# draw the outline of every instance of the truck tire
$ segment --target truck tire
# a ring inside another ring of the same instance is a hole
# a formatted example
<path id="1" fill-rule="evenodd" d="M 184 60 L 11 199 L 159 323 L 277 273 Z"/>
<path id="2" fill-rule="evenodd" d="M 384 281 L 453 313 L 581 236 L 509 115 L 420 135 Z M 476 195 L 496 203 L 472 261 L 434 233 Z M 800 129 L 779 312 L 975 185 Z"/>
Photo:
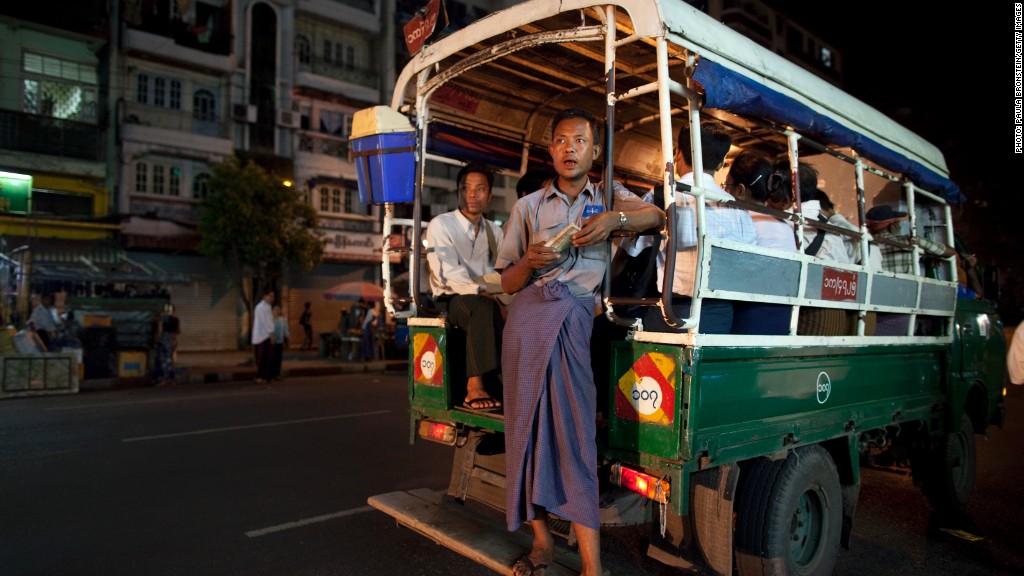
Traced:
<path id="1" fill-rule="evenodd" d="M 838 556 L 842 525 L 842 501 L 839 478 L 832 458 L 824 448 L 815 445 L 795 449 L 785 460 L 773 461 L 762 458 L 756 460 L 744 471 L 743 486 L 737 499 L 736 566 L 739 576 L 826 576 L 832 573 Z"/>
<path id="2" fill-rule="evenodd" d="M 924 482 L 925 494 L 934 509 L 938 512 L 946 512 L 961 513 L 965 511 L 973 492 L 976 469 L 976 449 L 975 436 L 972 421 L 965 412 L 961 419 L 961 428 L 959 432 L 946 434 L 933 455 L 932 473 L 927 476 Z"/>

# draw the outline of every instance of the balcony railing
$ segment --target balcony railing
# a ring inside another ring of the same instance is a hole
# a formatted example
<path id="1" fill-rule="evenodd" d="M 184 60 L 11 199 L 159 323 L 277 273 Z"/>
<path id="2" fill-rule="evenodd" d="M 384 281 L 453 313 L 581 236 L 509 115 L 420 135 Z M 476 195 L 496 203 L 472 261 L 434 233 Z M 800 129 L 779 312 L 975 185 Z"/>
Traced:
<path id="1" fill-rule="evenodd" d="M 179 20 L 171 19 L 165 15 L 137 14 L 133 12 L 125 15 L 124 20 L 128 27 L 173 39 L 175 44 L 213 54 L 222 55 L 230 55 L 232 36 L 228 30 L 219 28 L 209 29 L 204 26 L 192 25 Z M 230 13 L 226 12 L 222 20 L 230 22 Z"/>
<path id="2" fill-rule="evenodd" d="M 123 121 L 127 124 L 133 124 L 179 131 L 221 138 L 228 138 L 228 124 L 215 117 L 196 118 L 193 112 L 148 106 L 132 102 L 127 102 L 124 110 Z"/>
<path id="3" fill-rule="evenodd" d="M 350 83 L 371 88 L 377 88 L 378 77 L 377 70 L 352 67 L 348 67 L 347 65 L 326 60 L 321 56 L 310 57 L 310 62 L 298 62 L 298 68 L 300 72 L 307 72 Z"/>
<path id="4" fill-rule="evenodd" d="M 0 110 L 0 148 L 4 149 L 95 161 L 105 160 L 105 148 L 102 130 L 94 124 L 85 123 L 7 110 Z"/>
<path id="5" fill-rule="evenodd" d="M 349 156 L 349 143 L 347 139 L 315 133 L 306 132 L 299 135 L 299 151 L 309 153 L 327 155 L 347 160 Z"/>
<path id="6" fill-rule="evenodd" d="M 348 6 L 372 13 L 374 12 L 374 2 L 371 0 L 333 0 L 336 2 Z"/>

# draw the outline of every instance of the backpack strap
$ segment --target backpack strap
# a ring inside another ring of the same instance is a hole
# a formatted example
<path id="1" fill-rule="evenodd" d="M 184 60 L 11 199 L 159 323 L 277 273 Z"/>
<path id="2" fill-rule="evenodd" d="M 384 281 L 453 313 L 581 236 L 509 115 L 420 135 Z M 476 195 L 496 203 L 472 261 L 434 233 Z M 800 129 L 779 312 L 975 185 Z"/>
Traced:
<path id="1" fill-rule="evenodd" d="M 814 239 L 805 250 L 805 254 L 815 256 L 820 249 L 823 243 L 826 233 L 826 231 L 822 229 L 818 229 Z M 819 221 L 827 223 L 828 219 L 823 217 L 820 213 L 817 216 Z"/>
<path id="2" fill-rule="evenodd" d="M 497 253 L 497 245 L 495 236 L 490 223 L 487 219 L 483 219 L 483 223 L 487 237 L 490 259 L 490 264 L 492 265 L 496 263 Z"/>

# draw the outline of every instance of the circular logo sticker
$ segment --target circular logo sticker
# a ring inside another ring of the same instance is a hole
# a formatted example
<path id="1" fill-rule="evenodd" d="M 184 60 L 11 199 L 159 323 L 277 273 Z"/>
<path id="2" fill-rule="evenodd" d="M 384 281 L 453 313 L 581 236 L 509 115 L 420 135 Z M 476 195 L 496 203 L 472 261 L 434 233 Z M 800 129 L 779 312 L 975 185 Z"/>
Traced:
<path id="1" fill-rule="evenodd" d="M 632 390 L 632 403 L 639 414 L 650 416 L 659 410 L 662 403 L 661 392 L 661 388 L 657 381 L 650 377 L 644 376 L 634 383 Z"/>
<path id="2" fill-rule="evenodd" d="M 420 366 L 420 370 L 425 379 L 430 380 L 433 378 L 437 365 L 434 351 L 430 350 L 431 351 L 426 351 L 421 355 L 419 364 Z"/>
<path id="3" fill-rule="evenodd" d="M 824 404 L 829 398 L 831 390 L 831 383 L 830 378 L 826 372 L 820 372 L 817 378 L 816 387 L 816 397 L 819 404 Z"/>

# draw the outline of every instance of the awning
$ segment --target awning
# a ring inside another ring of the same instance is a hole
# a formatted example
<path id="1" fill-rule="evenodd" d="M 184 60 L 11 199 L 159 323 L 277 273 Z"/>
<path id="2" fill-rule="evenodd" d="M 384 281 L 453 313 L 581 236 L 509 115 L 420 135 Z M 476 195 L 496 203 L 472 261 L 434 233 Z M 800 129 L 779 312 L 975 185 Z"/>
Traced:
<path id="1" fill-rule="evenodd" d="M 202 238 L 195 228 L 167 220 L 147 218 L 139 216 L 132 216 L 123 223 L 121 234 L 124 247 L 130 249 L 136 249 L 187 252 L 196 251 Z"/>
<path id="2" fill-rule="evenodd" d="M 190 283 L 192 278 L 183 274 L 169 273 L 150 263 L 131 258 L 119 246 L 103 241 L 80 241 L 52 238 L 34 238 L 6 236 L 7 257 L 25 247 L 31 250 L 32 266 L 30 274 L 32 281 L 53 281 L 95 283 L 156 284 Z"/>

